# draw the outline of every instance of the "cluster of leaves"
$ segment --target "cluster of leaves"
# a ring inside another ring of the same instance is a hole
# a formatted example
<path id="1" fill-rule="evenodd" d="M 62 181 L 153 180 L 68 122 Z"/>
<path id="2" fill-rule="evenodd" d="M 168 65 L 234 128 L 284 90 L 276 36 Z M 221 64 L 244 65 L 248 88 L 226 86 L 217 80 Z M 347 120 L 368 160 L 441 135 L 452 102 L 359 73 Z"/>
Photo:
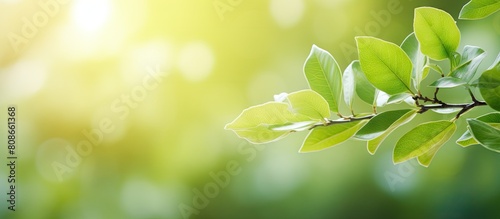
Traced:
<path id="1" fill-rule="evenodd" d="M 437 152 L 453 135 L 457 128 L 456 121 L 465 113 L 475 107 L 489 106 L 496 111 L 500 111 L 500 54 L 488 70 L 478 75 L 478 67 L 487 54 L 483 49 L 473 46 L 465 46 L 461 53 L 457 52 L 461 36 L 455 21 L 451 15 L 444 11 L 429 7 L 415 8 L 414 23 L 414 32 L 409 35 L 400 46 L 377 38 L 366 36 L 356 37 L 359 59 L 354 61 L 342 72 L 333 56 L 326 51 L 314 45 L 304 65 L 304 73 L 310 88 L 292 93 L 276 95 L 274 101 L 246 109 L 232 122 L 227 125 L 226 129 L 232 130 L 239 136 L 255 144 L 271 142 L 282 138 L 291 132 L 310 131 L 299 152 L 310 152 L 322 150 L 339 144 L 351 138 L 366 141 L 369 153 L 373 154 L 391 132 L 410 121 L 418 115 L 430 111 L 455 115 L 452 119 L 422 123 L 400 137 L 394 148 L 393 159 L 394 163 L 400 163 L 416 157 L 421 166 L 428 166 Z M 464 147 L 478 144 L 493 151 L 500 152 L 500 112 L 491 112 L 480 117 L 467 119 L 468 130 L 455 142 Z M 500 10 L 500 0 L 473 0 L 462 8 L 460 19 L 479 19 Z M 470 93 L 471 102 L 460 104 L 446 103 L 438 98 L 439 89 L 464 88 Z M 432 72 L 438 73 L 441 77 L 428 85 L 436 89 L 432 97 L 423 95 L 420 90 L 423 80 Z M 354 96 L 373 106 L 373 112 L 354 114 Z M 377 107 L 406 101 L 411 106 L 406 109 L 394 110 L 377 113 Z M 449 60 L 450 69 L 447 73 L 434 61 Z M 343 104 L 351 111 L 349 116 L 342 115 L 339 110 Z M 478 89 L 485 101 L 479 100 L 473 95 Z"/>

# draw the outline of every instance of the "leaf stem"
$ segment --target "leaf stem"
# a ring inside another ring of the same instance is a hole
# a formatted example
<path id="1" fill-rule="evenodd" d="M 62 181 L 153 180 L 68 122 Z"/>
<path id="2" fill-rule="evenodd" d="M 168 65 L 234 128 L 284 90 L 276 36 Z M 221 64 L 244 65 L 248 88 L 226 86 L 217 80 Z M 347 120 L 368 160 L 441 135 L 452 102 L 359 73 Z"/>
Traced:
<path id="1" fill-rule="evenodd" d="M 320 126 L 329 126 L 331 125 L 345 123 L 357 121 L 370 119 L 374 117 L 377 114 L 371 114 L 373 115 L 369 115 L 360 117 L 352 117 L 354 116 L 348 117 L 342 117 L 341 119 L 335 120 L 328 119 L 325 123 L 320 123 L 316 124 L 310 128 L 308 129 L 310 130 Z"/>
<path id="2" fill-rule="evenodd" d="M 454 104 L 448 104 L 440 100 L 436 97 L 438 90 L 437 88 L 433 99 L 422 95 L 420 93 L 412 97 L 415 101 L 416 106 L 420 108 L 416 113 L 422 114 L 432 109 L 440 109 L 457 108 L 461 108 L 461 109 L 454 118 L 454 120 L 458 119 L 462 115 L 468 111 L 475 107 L 482 106 L 486 106 L 487 104 L 486 102 L 477 100 L 469 88 L 469 93 L 473 101 L 472 103 Z M 350 116 L 346 117 L 339 114 L 340 119 L 335 120 L 327 119 L 326 118 L 324 122 L 313 125 L 309 130 L 311 130 L 317 127 L 324 126 L 328 126 L 338 124 L 371 119 L 378 114 L 374 111 L 374 114 L 369 115 L 360 117 Z M 418 102 L 420 100 L 427 102 L 432 102 L 434 105 L 423 105 Z M 377 108 L 373 107 L 374 110 Z"/>
<path id="3" fill-rule="evenodd" d="M 470 95 L 473 102 L 478 102 L 478 101 L 475 97 L 473 93 L 469 87 L 468 90 L 468 91 Z"/>

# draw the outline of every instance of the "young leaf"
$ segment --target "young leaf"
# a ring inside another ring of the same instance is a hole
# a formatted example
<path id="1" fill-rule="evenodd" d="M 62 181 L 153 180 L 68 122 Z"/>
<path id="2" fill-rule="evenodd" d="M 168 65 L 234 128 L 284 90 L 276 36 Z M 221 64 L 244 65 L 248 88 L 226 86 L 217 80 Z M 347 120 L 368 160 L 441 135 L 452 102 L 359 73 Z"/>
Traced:
<path id="1" fill-rule="evenodd" d="M 404 98 L 404 102 L 408 105 L 412 107 L 416 106 L 416 102 L 413 98 L 413 96 L 411 96 L 407 97 L 405 100 Z"/>
<path id="2" fill-rule="evenodd" d="M 387 111 L 379 114 L 374 117 L 362 128 L 356 133 L 354 137 L 358 139 L 367 141 L 367 148 L 370 154 L 374 154 L 381 143 L 390 133 L 400 126 L 410 121 L 415 117 L 417 110 L 404 109 L 403 110 Z"/>
<path id="3" fill-rule="evenodd" d="M 412 96 L 410 94 L 406 93 L 400 93 L 402 94 L 398 94 L 390 96 L 388 100 L 387 99 L 387 104 L 395 104 L 403 102 L 404 100 L 410 97 L 411 98 Z"/>
<path id="4" fill-rule="evenodd" d="M 435 60 L 442 60 L 448 58 L 453 59 L 454 54 L 458 47 L 460 42 L 460 32 L 452 16 L 446 12 L 439 9 L 428 7 L 422 7 L 415 9 L 414 30 L 417 38 L 420 43 L 422 53 Z"/>
<path id="5" fill-rule="evenodd" d="M 288 104 L 275 102 L 270 102 L 260 105 L 254 106 L 244 110 L 234 121 L 226 125 L 225 129 L 234 131 L 238 136 L 247 140 L 254 144 L 271 142 L 279 139 L 285 136 L 292 131 L 294 131 L 293 127 L 297 127 L 297 122 L 302 128 L 307 125 L 303 123 L 306 122 L 311 125 L 319 121 L 310 121 L 310 118 L 299 114 L 295 114 L 290 111 Z M 289 129 L 283 129 L 283 127 L 289 127 Z"/>
<path id="6" fill-rule="evenodd" d="M 373 105 L 374 103 L 376 93 L 375 89 L 367 79 L 362 71 L 359 61 L 355 60 L 348 66 L 344 72 L 343 77 L 343 82 L 344 100 L 351 109 L 352 112 L 352 102 L 354 98 L 354 91 L 360 98 L 360 99 L 369 104 Z"/>
<path id="7" fill-rule="evenodd" d="M 393 159 L 394 163 L 400 163 L 410 159 L 416 157 L 423 155 L 428 152 L 432 152 L 431 150 L 442 145 L 448 141 L 456 130 L 456 126 L 454 122 L 446 121 L 435 121 L 433 122 L 424 123 L 416 127 L 401 137 L 397 143 L 394 149 Z"/>
<path id="8" fill-rule="evenodd" d="M 430 150 L 423 154 L 417 157 L 417 159 L 418 163 L 422 166 L 427 167 L 429 166 L 432 160 L 436 154 L 438 150 L 442 147 L 442 145 L 438 145 L 438 146 L 431 148 Z"/>
<path id="9" fill-rule="evenodd" d="M 480 89 L 480 92 L 484 99 L 490 107 L 500 112 L 500 65 L 484 72 L 479 79 L 479 83 L 478 85 Z"/>
<path id="10" fill-rule="evenodd" d="M 369 104 L 374 105 L 375 103 L 375 99 L 377 95 L 377 92 L 375 88 L 367 79 L 362 71 L 361 65 L 360 65 L 359 61 L 354 61 L 354 66 L 356 70 L 357 71 L 354 71 L 356 86 L 356 93 L 360 99 Z"/>
<path id="11" fill-rule="evenodd" d="M 481 55 L 485 55 L 485 51 L 482 48 L 474 46 L 466 45 L 463 50 L 460 61 L 460 64 L 463 64 L 467 62 L 475 59 L 481 56 Z"/>
<path id="12" fill-rule="evenodd" d="M 391 95 L 407 92 L 413 94 L 411 90 L 411 86 L 412 64 L 410 59 L 398 45 L 372 37 L 356 37 L 361 67 L 368 81 L 372 83 L 374 87 Z"/>
<path id="13" fill-rule="evenodd" d="M 359 62 L 355 61 L 353 61 L 345 70 L 343 74 L 343 79 L 342 77 L 343 85 L 344 101 L 350 109 L 352 111 L 353 111 L 352 104 L 354 99 L 354 95 L 356 87 L 355 71 L 360 71 L 360 69 Z"/>
<path id="14" fill-rule="evenodd" d="M 498 129 L 484 122 L 480 121 L 476 119 L 467 119 L 467 122 L 469 126 L 469 129 L 473 136 L 480 144 L 486 148 L 496 152 L 500 152 L 500 129 Z"/>
<path id="15" fill-rule="evenodd" d="M 472 134 L 468 130 L 455 142 L 458 144 L 463 147 L 468 147 L 474 145 L 479 144 L 472 136 Z"/>
<path id="16" fill-rule="evenodd" d="M 451 77 L 443 77 L 441 78 L 440 78 L 428 86 L 431 86 L 429 87 L 447 88 L 451 88 L 461 86 L 466 84 L 468 83 L 459 78 Z"/>
<path id="17" fill-rule="evenodd" d="M 342 84 L 342 74 L 340 69 L 336 61 L 331 54 L 315 45 L 313 45 L 310 53 L 304 65 L 304 73 L 310 87 L 313 90 L 320 94 L 328 103 L 331 111 L 337 113 L 341 94 Z"/>
<path id="18" fill-rule="evenodd" d="M 451 68 L 454 69 L 455 69 L 460 65 L 462 58 L 461 59 L 461 54 L 457 52 L 453 52 L 452 57 L 450 59 Z"/>
<path id="19" fill-rule="evenodd" d="M 299 152 L 303 153 L 308 152 L 320 151 L 339 144 L 347 140 L 353 136 L 367 121 L 365 120 L 359 120 L 361 121 L 356 121 L 336 124 L 328 126 L 320 126 L 315 128 L 309 133 L 304 142 Z"/>
<path id="20" fill-rule="evenodd" d="M 283 125 L 275 125 L 269 126 L 269 130 L 270 129 L 274 131 L 286 131 L 290 132 L 295 131 L 305 131 L 311 128 L 313 124 L 314 125 L 319 123 L 315 121 L 305 121 L 303 122 L 295 122 Z"/>
<path id="21" fill-rule="evenodd" d="M 402 110 L 386 111 L 379 114 L 375 116 L 362 128 L 356 133 L 354 137 L 360 140 L 371 140 L 381 135 L 394 123 L 404 115 L 409 112 L 416 110 L 404 109 Z"/>
<path id="22" fill-rule="evenodd" d="M 500 129 L 500 113 L 496 112 L 494 112 L 475 118 L 479 121 L 485 122 L 489 125 L 494 127 Z M 464 147 L 467 147 L 472 145 L 479 144 L 473 137 L 471 133 L 467 130 L 456 142 L 458 144 Z"/>
<path id="23" fill-rule="evenodd" d="M 494 13 L 499 10 L 500 10 L 500 0 L 472 0 L 464 6 L 460 12 L 459 18 L 461 19 L 468 20 L 472 20 L 481 19 L 486 17 Z"/>
<path id="24" fill-rule="evenodd" d="M 425 66 L 428 68 L 433 70 L 438 73 L 442 76 L 444 76 L 444 75 L 443 71 L 439 65 L 431 63 L 429 63 Z"/>
<path id="25" fill-rule="evenodd" d="M 458 112 L 462 110 L 462 108 L 443 108 L 441 109 L 438 108 L 434 109 L 430 109 L 433 111 L 440 114 L 449 114 Z"/>
<path id="26" fill-rule="evenodd" d="M 500 52 L 497 57 L 493 63 L 488 69 L 494 69 L 492 68 L 499 67 L 500 69 Z"/>
<path id="27" fill-rule="evenodd" d="M 376 106 L 381 107 L 385 106 L 386 105 L 387 105 L 389 98 L 390 100 L 390 95 L 382 91 L 377 90 L 376 99 Z"/>
<path id="28" fill-rule="evenodd" d="M 295 92 L 288 95 L 287 98 L 293 110 L 293 112 L 298 113 L 304 115 L 308 117 L 312 120 L 316 120 L 323 121 L 325 119 L 330 117 L 330 112 L 328 104 L 324 98 L 316 92 L 312 90 L 303 90 L 301 91 Z"/>
<path id="29" fill-rule="evenodd" d="M 487 56 L 484 50 L 478 47 L 470 46 L 465 46 L 461 59 L 460 64 L 457 68 L 450 73 L 450 76 L 457 78 L 459 78 L 466 82 L 470 82 L 475 75 L 476 72 L 483 59 Z"/>
<path id="30" fill-rule="evenodd" d="M 428 59 L 420 50 L 420 45 L 414 33 L 411 33 L 403 42 L 401 46 L 403 50 L 409 57 L 412 63 L 413 63 L 412 76 L 413 87 L 417 90 L 421 89 L 420 88 L 420 84 L 424 78 L 428 75 L 430 68 L 426 66 Z"/>
<path id="31" fill-rule="evenodd" d="M 284 102 L 286 99 L 287 101 L 288 93 L 283 92 L 279 94 L 272 96 L 274 97 L 274 101 L 277 102 Z"/>

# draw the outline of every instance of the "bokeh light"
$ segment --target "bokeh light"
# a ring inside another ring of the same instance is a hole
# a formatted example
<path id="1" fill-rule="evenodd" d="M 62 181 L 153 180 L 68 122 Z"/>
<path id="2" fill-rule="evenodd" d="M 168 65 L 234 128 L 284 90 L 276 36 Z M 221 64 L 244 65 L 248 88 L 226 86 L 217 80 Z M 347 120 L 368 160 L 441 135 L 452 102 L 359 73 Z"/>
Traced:
<path id="1" fill-rule="evenodd" d="M 368 154 L 364 142 L 350 140 L 336 147 L 316 153 L 300 154 L 299 149 L 307 133 L 293 133 L 279 141 L 263 145 L 251 145 L 223 127 L 248 107 L 274 100 L 275 95 L 309 88 L 303 73 L 304 62 L 313 44 L 331 52 L 343 70 L 357 56 L 354 37 L 364 32 L 376 34 L 380 38 L 399 44 L 412 31 L 413 9 L 422 5 L 440 8 L 457 18 L 461 7 L 468 1 L 386 0 L 379 2 L 364 0 L 276 0 L 264 1 L 230 0 L 192 1 L 44 0 L 36 1 L 0 0 L 0 134 L 6 136 L 6 106 L 15 105 L 18 109 L 18 153 L 17 212 L 7 210 L 8 202 L 0 201 L 0 218 L 146 218 L 191 219 L 363 218 L 500 218 L 496 204 L 500 199 L 499 155 L 478 146 L 463 148 L 451 142 L 443 146 L 429 168 L 420 167 L 415 161 L 394 165 L 391 156 L 397 137 L 421 122 L 452 117 L 431 112 L 416 116 L 415 120 L 401 127 L 385 141 L 374 156 Z M 499 53 L 500 17 L 498 13 L 479 21 L 456 21 L 462 32 L 461 49 L 467 44 L 484 48 L 488 54 L 478 70 L 486 70 Z M 7 151 L 4 147 L 0 151 L 0 200 L 4 200 L 8 191 L 5 181 L 9 173 L 4 163 Z M 470 101 L 463 90 L 441 90 L 439 96 L 455 102 Z M 390 13 L 390 21 L 381 23 L 372 14 L 389 9 L 391 4 L 398 6 L 398 13 Z M 473 118 L 491 110 L 479 107 L 464 116 Z M 465 120 L 459 120 L 455 140 L 465 131 Z M 371 107 L 356 99 L 360 111 L 370 112 Z M 403 104 L 385 107 L 379 111 L 406 108 Z M 440 76 L 431 73 L 425 84 Z M 432 89 L 424 86 L 423 92 L 431 93 Z"/>

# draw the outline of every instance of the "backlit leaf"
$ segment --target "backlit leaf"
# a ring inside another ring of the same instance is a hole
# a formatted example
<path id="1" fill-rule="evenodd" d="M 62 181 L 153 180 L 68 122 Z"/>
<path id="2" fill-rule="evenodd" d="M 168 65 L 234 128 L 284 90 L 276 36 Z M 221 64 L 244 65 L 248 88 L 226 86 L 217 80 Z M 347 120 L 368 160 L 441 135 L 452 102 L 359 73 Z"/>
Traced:
<path id="1" fill-rule="evenodd" d="M 489 125 L 494 127 L 500 129 L 500 113 L 498 112 L 494 112 L 475 118 L 479 121 L 485 122 Z M 455 142 L 463 147 L 467 147 L 473 145 L 479 144 L 473 137 L 469 130 L 468 130 Z"/>
<path id="2" fill-rule="evenodd" d="M 300 150 L 301 153 L 307 152 L 311 152 L 323 150 L 334 146 L 339 144 L 347 140 L 353 136 L 367 121 L 365 120 L 356 121 L 336 124 L 326 126 L 320 126 L 313 129 L 306 138 Z"/>
<path id="3" fill-rule="evenodd" d="M 416 90 L 420 90 L 420 85 L 423 79 L 428 75 L 430 68 L 426 66 L 428 59 L 420 50 L 420 45 L 414 33 L 411 33 L 403 42 L 401 46 L 404 52 L 408 55 L 410 59 L 413 64 L 412 77 L 413 86 Z"/>
<path id="4" fill-rule="evenodd" d="M 442 145 L 448 141 L 456 130 L 456 126 L 454 122 L 446 121 L 434 121 L 419 125 L 401 137 L 397 143 L 394 149 L 393 159 L 394 163 L 400 163 L 415 157 L 418 157 L 424 155 L 424 157 L 432 157 L 433 149 Z M 432 154 L 425 155 L 428 152 Z"/>
<path id="5" fill-rule="evenodd" d="M 455 70 L 450 73 L 450 76 L 461 79 L 466 82 L 470 82 L 475 75 L 479 66 L 484 58 L 487 56 L 484 50 L 478 47 L 470 46 L 465 46 L 464 50 L 462 54 L 460 64 Z"/>
<path id="6" fill-rule="evenodd" d="M 451 77 L 442 77 L 437 80 L 429 85 L 430 87 L 445 88 L 452 88 L 460 86 L 467 84 L 468 83 L 459 78 Z"/>
<path id="7" fill-rule="evenodd" d="M 415 9 L 414 28 L 415 34 L 420 44 L 422 53 L 435 60 L 442 60 L 447 58 L 454 59 L 456 51 L 460 42 L 460 32 L 452 16 L 443 10 L 429 7 L 422 7 Z"/>
<path id="8" fill-rule="evenodd" d="M 288 95 L 287 98 L 293 110 L 293 112 L 301 114 L 306 116 L 313 120 L 317 120 L 321 121 L 330 117 L 330 112 L 328 104 L 324 98 L 316 92 L 312 90 L 303 90 L 301 91 L 295 92 Z"/>
<path id="9" fill-rule="evenodd" d="M 484 122 L 480 121 L 476 119 L 467 119 L 467 122 L 469 126 L 469 130 L 473 136 L 476 141 L 486 148 L 496 152 L 500 152 L 500 129 L 494 127 Z"/>
<path id="10" fill-rule="evenodd" d="M 390 133 L 400 126 L 410 121 L 415 117 L 417 110 L 404 109 L 403 110 L 387 111 L 379 114 L 374 117 L 362 128 L 356 133 L 354 137 L 358 139 L 367 141 L 367 147 L 370 154 L 374 154 L 381 143 Z"/>
<path id="11" fill-rule="evenodd" d="M 490 107 L 500 112 L 500 65 L 484 72 L 479 79 L 479 83 L 478 84 L 480 91 L 480 92 L 484 99 Z"/>
<path id="12" fill-rule="evenodd" d="M 345 70 L 343 74 L 343 80 L 342 78 L 343 84 L 343 88 L 344 100 L 347 105 L 351 110 L 352 112 L 352 104 L 354 99 L 356 87 L 356 84 L 355 71 L 361 71 L 361 69 L 359 65 L 359 62 L 355 61 L 353 61 Z"/>
<path id="13" fill-rule="evenodd" d="M 472 0 L 464 6 L 460 12 L 459 18 L 461 19 L 470 20 L 474 20 L 484 18 L 494 13 L 499 10 L 500 10 L 500 0 Z"/>
<path id="14" fill-rule="evenodd" d="M 395 44 L 372 37 L 356 37 L 361 67 L 367 79 L 378 89 L 388 94 L 392 95 L 407 92 L 413 94 L 410 87 L 411 87 L 412 66 L 411 60 L 401 48 Z"/>
<path id="15" fill-rule="evenodd" d="M 320 48 L 315 45 L 313 45 L 310 53 L 304 65 L 304 73 L 311 89 L 315 91 L 321 95 L 328 103 L 331 111 L 338 112 L 339 101 L 341 97 L 342 87 L 342 73 L 336 61 L 330 53 Z"/>
<path id="16" fill-rule="evenodd" d="M 261 105 L 254 106 L 244 110 L 234 121 L 226 125 L 225 129 L 234 131 L 238 136 L 247 140 L 253 143 L 265 143 L 277 140 L 285 136 L 296 128 L 303 129 L 304 126 L 311 125 L 319 121 L 310 121 L 311 119 L 304 115 L 292 113 L 288 104 L 275 102 L 269 102 Z M 300 127 L 296 126 L 300 123 Z M 283 128 L 288 126 L 288 129 Z"/>

